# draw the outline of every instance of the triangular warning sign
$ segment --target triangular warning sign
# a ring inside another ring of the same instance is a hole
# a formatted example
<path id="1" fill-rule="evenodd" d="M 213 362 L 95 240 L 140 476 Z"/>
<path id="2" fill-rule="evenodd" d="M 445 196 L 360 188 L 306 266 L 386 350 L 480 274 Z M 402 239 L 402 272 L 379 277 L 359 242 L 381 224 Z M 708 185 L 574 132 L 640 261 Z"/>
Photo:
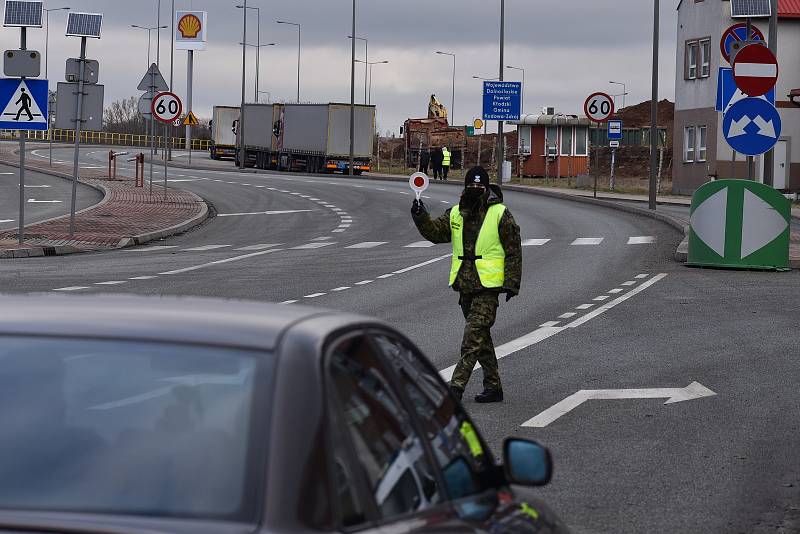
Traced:
<path id="1" fill-rule="evenodd" d="M 183 121 L 183 125 L 190 126 L 195 126 L 199 125 L 199 122 L 197 118 L 193 113 L 194 112 L 190 111 L 189 112 L 186 116 Z"/>
<path id="2" fill-rule="evenodd" d="M 153 62 L 137 87 L 140 91 L 147 91 L 153 89 L 157 92 L 169 91 L 169 87 L 163 77 L 157 65 Z"/>
<path id="3" fill-rule="evenodd" d="M 42 112 L 39 106 L 33 97 L 24 79 L 20 79 L 20 83 L 3 109 L 0 121 L 5 122 L 11 122 L 25 124 L 47 123 L 47 118 Z"/>

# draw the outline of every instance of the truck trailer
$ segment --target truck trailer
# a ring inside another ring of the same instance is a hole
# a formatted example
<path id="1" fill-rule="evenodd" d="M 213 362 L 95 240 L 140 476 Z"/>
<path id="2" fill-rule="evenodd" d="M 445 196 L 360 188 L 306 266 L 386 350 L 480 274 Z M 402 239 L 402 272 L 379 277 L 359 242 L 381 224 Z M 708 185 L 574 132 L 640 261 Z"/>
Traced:
<path id="1" fill-rule="evenodd" d="M 236 154 L 236 132 L 241 108 L 232 106 L 214 106 L 212 120 L 210 125 L 211 129 L 211 142 L 209 146 L 210 155 L 211 159 L 231 158 L 235 158 Z"/>
<path id="2" fill-rule="evenodd" d="M 350 122 L 350 104 L 332 104 L 244 104 L 244 163 L 260 168 L 307 172 L 349 172 Z M 361 174 L 370 170 L 375 134 L 375 106 L 355 105 L 354 110 L 354 174 Z"/>

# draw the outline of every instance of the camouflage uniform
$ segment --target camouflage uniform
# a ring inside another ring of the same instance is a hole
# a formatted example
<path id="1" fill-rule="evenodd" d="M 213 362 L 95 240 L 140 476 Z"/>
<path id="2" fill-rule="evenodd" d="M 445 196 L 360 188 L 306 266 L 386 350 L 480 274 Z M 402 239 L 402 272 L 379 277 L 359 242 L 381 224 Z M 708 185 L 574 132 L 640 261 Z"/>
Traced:
<path id="1" fill-rule="evenodd" d="M 502 288 L 486 288 L 482 285 L 474 262 L 469 260 L 463 261 L 452 287 L 460 294 L 459 302 L 466 321 L 461 349 L 461 358 L 457 365 L 450 384 L 464 390 L 477 361 L 484 370 L 484 389 L 502 390 L 497 362 L 490 330 L 495 321 L 499 294 L 506 291 L 515 295 L 519 292 L 522 261 L 520 230 L 509 210 L 505 209 L 501 218 L 498 229 L 505 256 L 504 284 Z M 474 210 L 462 208 L 461 213 L 464 221 L 463 238 L 464 258 L 474 257 L 478 235 L 489 206 L 502 202 L 502 192 L 497 185 L 491 184 L 487 193 Z M 414 217 L 414 221 L 421 235 L 426 239 L 435 243 L 451 242 L 450 217 L 450 208 L 434 221 L 426 211 Z M 464 205 L 463 196 L 460 205 Z"/>

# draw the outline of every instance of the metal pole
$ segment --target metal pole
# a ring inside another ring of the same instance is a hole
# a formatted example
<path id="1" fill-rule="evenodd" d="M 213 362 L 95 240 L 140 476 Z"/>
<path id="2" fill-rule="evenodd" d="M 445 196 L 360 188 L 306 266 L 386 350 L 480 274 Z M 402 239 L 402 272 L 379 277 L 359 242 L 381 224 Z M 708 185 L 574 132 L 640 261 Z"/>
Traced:
<path id="1" fill-rule="evenodd" d="M 521 114 L 525 115 L 524 114 L 524 109 L 525 87 L 525 69 L 521 69 L 522 71 L 522 85 L 521 106 Z"/>
<path id="2" fill-rule="evenodd" d="M 187 110 L 191 111 L 192 109 L 193 74 L 193 50 L 188 50 L 187 67 Z M 191 141 L 192 137 L 191 132 L 191 127 L 186 124 L 185 129 L 186 148 L 189 150 L 189 162 L 191 165 L 192 146 Z"/>
<path id="3" fill-rule="evenodd" d="M 78 90 L 76 95 L 77 105 L 76 103 L 75 134 L 75 142 L 73 166 L 73 179 L 71 197 L 71 205 L 69 234 L 72 238 L 74 233 L 76 206 L 76 201 L 80 143 L 80 136 L 82 124 L 83 90 L 84 86 L 85 70 L 86 47 L 87 37 L 81 37 L 81 46 L 79 71 Z"/>
<path id="4" fill-rule="evenodd" d="M 457 55 L 453 54 L 453 65 L 452 80 L 451 103 L 451 110 L 450 117 L 452 121 L 450 125 L 455 125 L 454 104 L 454 93 L 455 83 L 456 61 L 456 56 Z"/>
<path id="5" fill-rule="evenodd" d="M 45 79 L 48 79 L 49 48 L 49 10 L 45 10 L 46 14 L 46 35 L 45 68 Z M 52 166 L 52 142 L 51 119 L 52 110 L 48 109 L 48 115 L 47 119 L 48 123 L 47 128 L 49 144 L 49 165 Z M 48 105 L 50 99 L 49 82 L 48 84 Z"/>
<path id="6" fill-rule="evenodd" d="M 257 45 L 256 49 L 255 80 L 255 87 L 254 102 L 258 103 L 259 101 L 258 90 L 259 92 L 259 73 L 260 51 L 261 46 L 260 39 L 260 8 L 255 8 L 257 12 Z"/>
<path id="7" fill-rule="evenodd" d="M 368 39 L 364 39 L 365 45 L 365 84 L 364 103 L 367 104 L 367 88 L 368 66 L 369 62 L 368 51 Z"/>
<path id="8" fill-rule="evenodd" d="M 659 0 L 654 0 L 653 47 L 652 78 L 651 115 L 651 125 L 650 138 L 651 136 L 650 159 L 649 194 L 649 209 L 656 210 L 656 186 L 657 145 L 659 140 L 657 128 L 658 96 L 658 53 L 659 31 Z"/>
<path id="9" fill-rule="evenodd" d="M 19 193 L 19 214 L 18 237 L 18 242 L 21 246 L 24 241 L 24 220 L 25 194 L 24 190 L 25 186 L 25 132 L 19 129 L 18 133 L 20 137 L 19 141 L 20 151 Z M 21 27 L 20 42 L 20 50 L 26 50 L 26 27 Z M 21 80 L 25 79 L 24 75 Z"/>
<path id="10" fill-rule="evenodd" d="M 247 0 L 244 0 L 243 17 L 242 57 L 242 70 L 241 93 L 241 103 L 238 127 L 238 136 L 239 151 L 238 158 L 240 167 L 240 171 L 244 172 L 245 168 L 244 147 L 245 147 L 244 138 L 244 114 L 245 94 L 246 72 L 246 46 L 247 40 L 246 36 L 247 8 Z"/>
<path id="11" fill-rule="evenodd" d="M 161 12 L 161 0 L 158 0 L 157 5 L 157 57 L 156 62 L 160 67 L 160 32 L 161 26 L 160 22 Z"/>
<path id="12" fill-rule="evenodd" d="M 777 41 L 778 27 L 777 22 L 778 0 L 771 0 L 771 15 L 769 23 L 768 48 L 777 56 Z M 763 155 L 764 168 L 763 181 L 764 184 L 772 187 L 774 184 L 774 149 L 771 149 Z"/>
<path id="13" fill-rule="evenodd" d="M 352 24 L 351 55 L 351 88 L 350 111 L 350 129 L 349 152 L 349 174 L 350 176 L 354 175 L 354 105 L 355 95 L 354 91 L 355 75 L 355 52 L 356 30 L 356 0 L 352 0 Z"/>
<path id="14" fill-rule="evenodd" d="M 369 87 L 367 104 L 371 106 L 371 91 L 372 71 L 372 66 L 374 65 L 369 65 Z"/>
<path id="15" fill-rule="evenodd" d="M 171 5 L 171 14 L 170 12 L 171 23 L 170 58 L 170 91 L 174 91 L 173 79 L 174 69 L 174 49 L 175 27 L 175 0 L 172 0 Z M 172 161 L 172 147 L 167 141 L 168 153 L 168 159 Z M 175 133 L 176 131 L 172 125 L 170 125 L 170 129 L 173 134 L 171 137 L 175 137 Z"/>
<path id="16" fill-rule="evenodd" d="M 616 149 L 612 148 L 611 158 L 610 175 L 609 189 L 614 192 L 615 186 L 615 161 Z"/>
<path id="17" fill-rule="evenodd" d="M 300 31 L 301 29 L 299 24 L 297 25 L 298 31 L 298 48 L 297 71 L 297 103 L 301 102 L 300 101 L 300 48 L 301 44 L 300 35 Z"/>
<path id="18" fill-rule="evenodd" d="M 503 121 L 498 121 L 497 157 L 497 183 L 502 184 L 502 164 L 504 160 L 503 145 Z M 505 0 L 501 0 L 500 29 L 500 51 L 499 74 L 499 81 L 503 81 L 504 63 L 504 6 Z"/>

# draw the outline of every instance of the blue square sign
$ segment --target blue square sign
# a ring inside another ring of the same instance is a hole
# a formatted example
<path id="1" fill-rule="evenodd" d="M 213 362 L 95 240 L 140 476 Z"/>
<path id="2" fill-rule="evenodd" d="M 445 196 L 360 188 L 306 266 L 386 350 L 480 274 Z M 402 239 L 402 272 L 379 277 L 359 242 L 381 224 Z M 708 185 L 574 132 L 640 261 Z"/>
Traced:
<path id="1" fill-rule="evenodd" d="M 489 81 L 484 81 L 483 88 L 483 111 L 482 116 L 483 120 L 496 120 L 500 121 L 511 120 L 519 120 L 521 108 L 521 92 L 522 94 L 521 82 Z"/>
<path id="2" fill-rule="evenodd" d="M 32 79 L 6 78 L 0 80 L 0 121 L 0 129 L 25 130 L 46 130 L 48 114 L 48 80 Z"/>
<path id="3" fill-rule="evenodd" d="M 622 120 L 608 120 L 608 140 L 618 140 L 622 139 Z"/>

